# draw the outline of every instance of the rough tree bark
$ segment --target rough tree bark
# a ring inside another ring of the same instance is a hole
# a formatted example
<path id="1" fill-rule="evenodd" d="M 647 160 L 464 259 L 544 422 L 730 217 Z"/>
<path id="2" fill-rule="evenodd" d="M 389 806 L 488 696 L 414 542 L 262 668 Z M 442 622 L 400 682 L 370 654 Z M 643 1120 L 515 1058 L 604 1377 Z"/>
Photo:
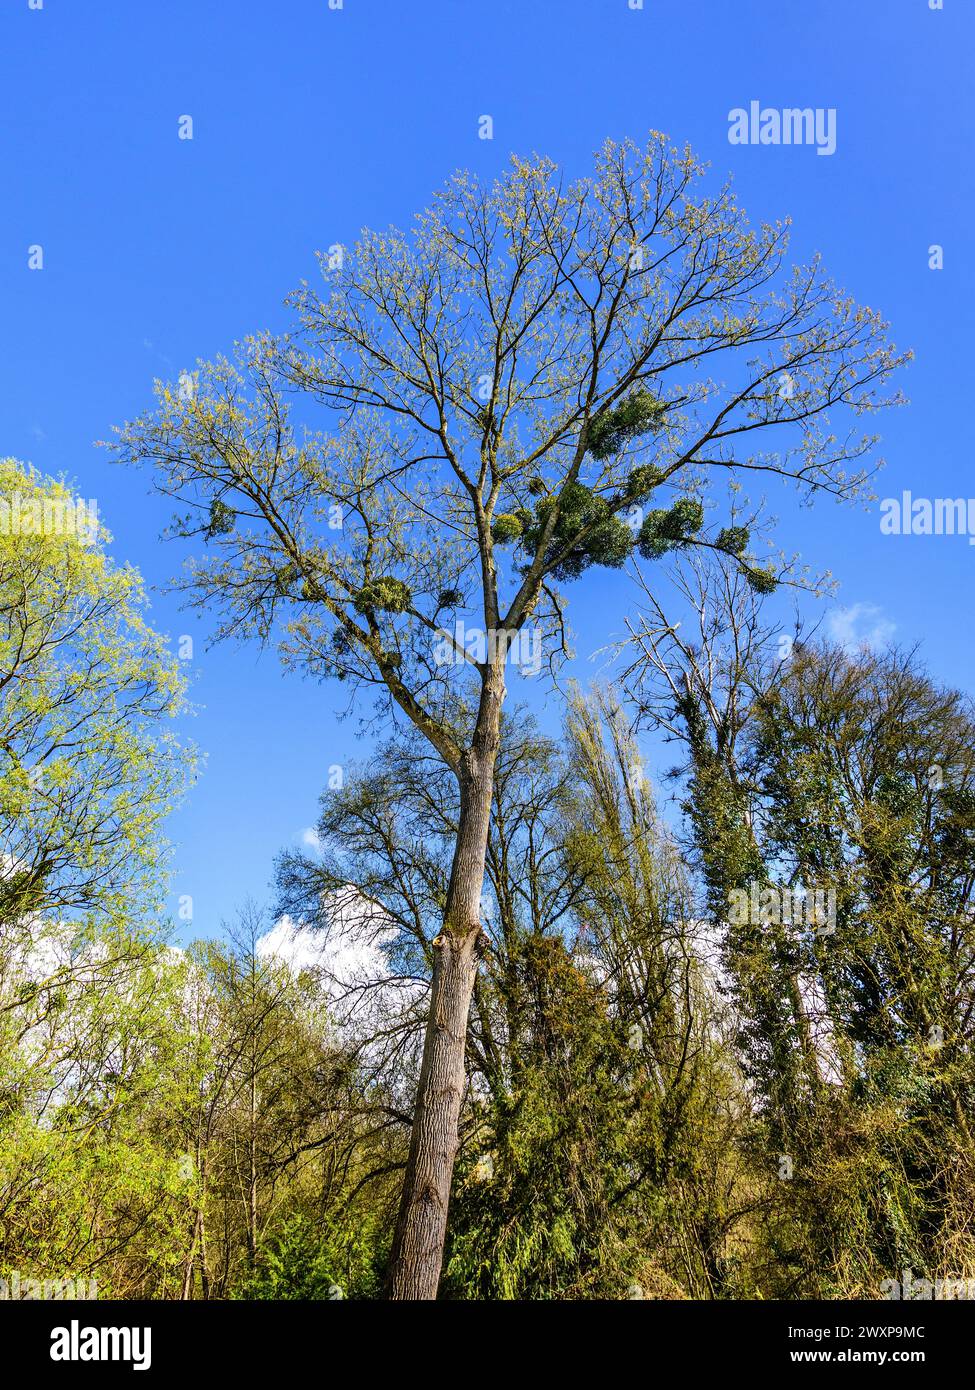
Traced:
<path id="1" fill-rule="evenodd" d="M 435 1300 L 442 1266 L 452 1176 L 458 1141 L 458 1125 L 465 1084 L 465 1053 L 467 1029 L 481 940 L 481 904 L 504 689 L 502 665 L 496 662 L 484 681 L 473 738 L 458 771 L 460 787 L 460 818 L 441 932 L 435 940 L 431 997 L 409 1154 L 387 1280 L 387 1297 L 397 1300 Z"/>

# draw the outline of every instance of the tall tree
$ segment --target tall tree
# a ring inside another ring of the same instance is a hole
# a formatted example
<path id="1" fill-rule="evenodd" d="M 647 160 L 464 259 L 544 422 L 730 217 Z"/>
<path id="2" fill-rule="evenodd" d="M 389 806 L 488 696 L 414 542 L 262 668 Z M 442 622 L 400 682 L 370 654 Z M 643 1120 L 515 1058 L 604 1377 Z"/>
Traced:
<path id="1" fill-rule="evenodd" d="M 728 1132 L 735 1128 L 735 1073 L 720 1035 L 718 1002 L 699 959 L 687 886 L 678 856 L 653 811 L 651 794 L 618 705 L 607 696 L 588 701 L 575 697 L 565 747 L 542 737 L 523 710 L 505 715 L 495 778 L 482 917 L 487 938 L 474 992 L 444 1293 L 449 1297 L 546 1297 L 621 1296 L 632 1283 L 669 1297 L 683 1288 L 707 1295 L 726 1286 L 721 1257 L 737 1214 L 723 1187 L 734 1184 Z M 412 1066 L 419 1020 L 414 1006 L 397 1007 L 394 983 L 426 986 L 459 814 L 457 784 L 416 733 L 379 748 L 366 767 L 323 795 L 316 850 L 291 852 L 280 859 L 281 907 L 325 933 L 336 931 L 336 906 L 349 902 L 360 943 L 382 938 L 389 972 L 377 973 L 371 987 L 393 1007 L 365 1009 L 366 978 L 353 980 L 361 1014 L 373 1013 L 367 1053 L 388 1079 L 373 1098 L 376 1113 L 402 1120 L 388 1101 Z"/>
<path id="2" fill-rule="evenodd" d="M 693 538 L 702 524 L 701 496 L 713 471 L 760 471 L 794 479 L 805 492 L 853 496 L 864 482 L 872 438 L 831 433 L 830 409 L 857 416 L 886 403 L 885 384 L 898 361 L 880 318 L 831 286 L 818 265 L 786 270 L 787 228 L 750 228 L 728 187 L 702 191 L 702 166 L 655 133 L 644 148 L 606 143 L 590 177 L 568 184 L 547 159 L 519 160 L 489 189 L 465 174 L 454 177 L 409 234 L 365 234 L 351 254 L 336 246 L 322 259 L 325 293 L 304 284 L 292 299 L 298 321 L 292 335 L 255 337 L 176 387 L 160 386 L 159 408 L 122 430 L 118 457 L 156 464 L 156 485 L 183 507 L 176 530 L 211 549 L 186 577 L 193 602 L 222 611 L 219 634 L 269 639 L 283 616 L 285 661 L 316 675 L 333 674 L 376 693 L 383 709 L 400 711 L 420 730 L 458 781 L 460 814 L 435 958 L 425 1045 L 388 1287 L 395 1298 L 433 1298 L 439 1279 L 463 1085 L 465 1039 L 482 933 L 480 905 L 507 664 L 514 658 L 537 670 L 526 626 L 533 622 L 553 662 L 561 650 L 562 616 L 557 586 L 595 565 L 620 567 L 636 546 L 650 559 Z M 472 683 L 469 717 L 453 722 L 458 671 Z M 737 554 L 740 539 L 731 533 L 718 542 Z M 514 562 L 498 563 L 504 545 L 516 546 Z M 311 406 L 320 407 L 323 429 L 313 432 Z"/>

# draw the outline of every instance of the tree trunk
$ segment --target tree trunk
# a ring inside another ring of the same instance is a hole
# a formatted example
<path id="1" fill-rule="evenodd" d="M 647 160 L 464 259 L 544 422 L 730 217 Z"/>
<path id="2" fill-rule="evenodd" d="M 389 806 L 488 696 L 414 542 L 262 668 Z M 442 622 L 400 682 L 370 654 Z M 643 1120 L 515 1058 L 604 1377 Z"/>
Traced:
<path id="1" fill-rule="evenodd" d="M 185 1264 L 182 1288 L 180 1297 L 182 1302 L 192 1299 L 193 1279 L 193 1274 L 197 1259 L 198 1244 L 203 1226 L 203 1215 L 202 1208 L 198 1208 L 195 1213 L 191 1247 Z"/>
<path id="2" fill-rule="evenodd" d="M 248 1267 L 253 1271 L 256 1265 L 258 1222 L 258 1187 L 256 1153 L 256 1062 L 252 1060 L 252 1073 L 250 1082 L 249 1153 L 247 1234 L 248 1238 Z"/>
<path id="3" fill-rule="evenodd" d="M 465 1084 L 465 1050 L 469 1013 L 480 947 L 480 912 L 504 687 L 501 669 L 496 667 L 484 682 L 473 740 L 460 766 L 460 816 L 442 930 L 435 942 L 430 1005 L 407 1165 L 387 1280 L 387 1297 L 398 1300 L 435 1300 L 442 1266 L 451 1183 L 458 1142 L 458 1125 Z"/>

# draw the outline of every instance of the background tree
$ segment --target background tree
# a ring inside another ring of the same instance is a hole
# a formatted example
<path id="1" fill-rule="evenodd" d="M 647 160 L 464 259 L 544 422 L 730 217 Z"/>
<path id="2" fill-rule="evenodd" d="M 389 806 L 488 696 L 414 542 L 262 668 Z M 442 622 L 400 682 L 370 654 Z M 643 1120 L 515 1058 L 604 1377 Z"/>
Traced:
<path id="1" fill-rule="evenodd" d="M 151 1085 L 167 1033 L 164 999 L 173 1002 L 153 967 L 158 958 L 158 916 L 165 885 L 164 817 L 192 774 L 194 757 L 172 732 L 183 703 L 183 681 L 162 637 L 147 624 L 141 579 L 133 569 L 112 563 L 106 534 L 67 486 L 9 459 L 0 461 L 0 1061 L 0 1215 L 3 1259 L 40 1272 L 104 1273 L 103 1232 L 111 1226 L 119 1265 L 133 1240 L 158 1238 L 161 1264 L 166 1265 L 165 1225 L 173 1193 L 167 1166 L 129 1123 L 128 1097 Z"/>
<path id="2" fill-rule="evenodd" d="M 164 884 L 161 822 L 192 771 L 193 758 L 171 731 L 182 704 L 183 682 L 162 638 L 148 626 L 139 574 L 112 562 L 96 519 L 80 510 L 70 489 L 7 458 L 0 463 L 0 814 L 0 1176 L 5 1259 L 19 1250 L 25 1266 L 92 1272 L 91 1248 L 110 1200 L 99 1161 L 111 1152 L 122 1181 L 134 1179 L 123 1204 L 138 1209 L 137 1165 L 118 1162 L 126 1143 L 138 1144 L 108 1097 L 127 1090 L 145 1062 L 136 1038 L 149 1039 L 160 1022 L 146 976 Z M 162 1180 L 159 1168 L 141 1176 L 148 1184 Z M 34 1234 L 33 1248 L 18 1245 L 26 1233 Z"/>
<path id="3" fill-rule="evenodd" d="M 326 995 L 317 971 L 296 968 L 248 940 L 256 916 L 246 909 L 235 929 L 239 944 L 199 943 L 185 952 L 136 941 L 135 958 L 73 978 L 40 1019 L 22 976 L 5 990 L 0 1064 L 0 1276 L 38 1279 L 70 1277 L 96 1281 L 100 1297 L 189 1299 L 375 1297 L 379 1290 L 396 1196 L 389 1176 L 401 1170 L 406 1148 L 328 1017 Z"/>
<path id="4" fill-rule="evenodd" d="M 921 1268 L 932 1273 L 969 1273 L 974 1262 L 965 1207 L 975 1171 L 970 1120 L 973 1094 L 972 970 L 974 950 L 971 891 L 975 863 L 972 701 L 932 682 L 913 653 L 845 651 L 813 643 L 794 654 L 786 678 L 759 702 L 751 734 L 765 812 L 766 855 L 777 860 L 785 874 L 806 883 L 829 884 L 837 898 L 835 931 L 802 937 L 802 977 L 812 982 L 809 1009 L 825 1019 L 819 1030 L 834 1086 L 856 1119 L 852 1149 L 859 1160 L 857 1198 L 864 1250 L 848 1240 L 851 1183 L 832 1180 L 809 1214 L 809 1226 L 836 1266 L 846 1262 L 863 1273 Z"/>
<path id="5" fill-rule="evenodd" d="M 362 1123 L 370 1092 L 367 1080 L 332 1025 L 325 982 L 318 970 L 283 960 L 267 947 L 263 915 L 252 905 L 241 910 L 228 930 L 229 943 L 198 942 L 188 954 L 184 1056 L 160 1119 L 167 1144 L 184 1155 L 187 1167 L 187 1238 L 182 1297 L 328 1297 L 332 1286 L 344 1297 L 378 1290 L 377 1250 L 386 1248 L 373 1228 L 382 1206 L 382 1185 L 373 1190 L 374 1207 L 366 1210 L 355 1198 L 371 1155 L 380 1154 L 375 1166 L 390 1168 L 383 1143 L 388 1125 Z"/>
<path id="6" fill-rule="evenodd" d="M 780 1175 L 763 1199 L 765 1268 L 759 1282 L 780 1281 L 782 1296 L 870 1292 L 905 1269 L 965 1276 L 973 1259 L 964 1207 L 971 1188 L 971 912 L 968 904 L 973 858 L 970 785 L 973 729 L 970 700 L 931 681 L 913 654 L 842 649 L 782 632 L 762 616 L 762 603 L 727 568 L 682 563 L 681 586 L 697 623 L 683 627 L 656 602 L 635 635 L 639 654 L 631 670 L 643 716 L 684 742 L 689 843 L 705 887 L 707 911 L 722 949 L 724 979 L 736 1012 L 741 1057 L 759 1102 L 751 1151 L 759 1171 Z M 831 920 L 765 907 L 764 892 L 779 898 L 797 888 L 834 896 Z"/>
<path id="7" fill-rule="evenodd" d="M 389 1283 L 391 1296 L 433 1298 L 439 1278 L 464 1076 L 464 1047 L 481 937 L 480 905 L 507 663 L 519 634 L 533 621 L 557 658 L 562 626 L 557 586 L 596 564 L 619 568 L 636 544 L 649 559 L 692 540 L 703 522 L 700 497 L 714 471 L 757 471 L 795 480 L 806 494 L 855 495 L 864 480 L 872 438 L 830 432 L 830 409 L 855 417 L 885 404 L 884 386 L 898 361 L 878 314 L 855 305 L 813 266 L 787 270 L 785 227 L 750 228 L 727 187 L 704 193 L 695 158 L 653 134 L 645 148 L 606 143 L 589 178 L 566 184 L 548 160 L 514 160 L 510 172 L 487 190 L 459 174 L 419 219 L 413 233 L 366 234 L 352 253 L 323 257 L 324 294 L 304 285 L 293 298 L 297 328 L 286 338 L 258 337 L 198 372 L 194 390 L 160 387 L 159 409 L 121 431 L 117 456 L 156 465 L 156 485 L 183 507 L 175 529 L 209 548 L 186 577 L 192 601 L 223 613 L 218 633 L 269 639 L 283 617 L 285 660 L 315 675 L 334 674 L 378 694 L 381 709 L 400 711 L 424 735 L 457 780 L 461 808 L 434 963 L 427 1030 Z M 455 725 L 454 656 L 472 685 L 467 719 Z M 750 571 L 745 538 L 733 533 L 719 542 Z M 480 634 L 479 648 L 443 628 L 457 619 Z M 311 406 L 319 407 L 322 430 L 312 431 Z"/>

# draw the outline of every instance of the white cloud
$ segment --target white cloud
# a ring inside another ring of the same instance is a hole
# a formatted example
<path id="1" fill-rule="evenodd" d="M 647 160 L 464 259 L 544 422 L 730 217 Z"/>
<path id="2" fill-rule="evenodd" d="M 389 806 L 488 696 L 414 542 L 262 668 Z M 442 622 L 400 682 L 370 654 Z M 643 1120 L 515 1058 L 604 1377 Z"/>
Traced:
<path id="1" fill-rule="evenodd" d="M 314 827 L 308 827 L 303 830 L 301 837 L 302 844 L 306 847 L 313 849 L 317 851 L 321 849 L 321 841 L 317 832 Z"/>
<path id="2" fill-rule="evenodd" d="M 859 602 L 849 606 L 832 610 L 828 615 L 827 624 L 830 636 L 850 654 L 864 648 L 877 649 L 885 647 L 890 641 L 896 629 L 896 623 L 883 615 L 883 609 L 876 604 Z"/>
<path id="3" fill-rule="evenodd" d="M 334 1024 L 344 1043 L 362 1048 L 362 1055 L 373 1067 L 382 1067 L 385 1051 L 394 1046 L 397 1031 L 417 1032 L 417 1006 L 427 993 L 421 981 L 397 974 L 390 964 L 389 949 L 400 931 L 380 906 L 350 886 L 329 896 L 325 903 L 327 925 L 313 928 L 284 915 L 257 943 L 257 955 L 287 963 L 294 971 L 311 970 L 318 972 Z M 399 1066 L 417 1050 L 422 1033 L 401 1054 Z"/>

